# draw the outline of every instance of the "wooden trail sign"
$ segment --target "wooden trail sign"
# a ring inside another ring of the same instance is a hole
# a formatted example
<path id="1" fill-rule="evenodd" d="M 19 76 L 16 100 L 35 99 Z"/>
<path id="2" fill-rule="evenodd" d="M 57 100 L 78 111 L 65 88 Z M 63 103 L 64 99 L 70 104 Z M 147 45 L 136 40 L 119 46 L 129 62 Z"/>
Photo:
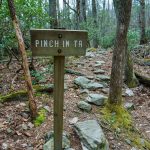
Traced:
<path id="1" fill-rule="evenodd" d="M 31 48 L 33 52 L 33 56 L 76 56 L 85 55 L 85 51 L 87 46 L 87 35 L 88 37 L 87 31 L 68 30 L 44 29 L 46 30 L 40 29 L 42 30 L 31 30 Z"/>
<path id="2" fill-rule="evenodd" d="M 54 29 L 44 29 L 32 30 L 30 31 L 31 35 L 31 47 L 33 55 L 34 56 L 54 56 L 54 150 L 62 150 L 62 144 L 63 124 L 63 112 L 64 92 L 64 74 L 65 60 L 65 56 L 78 56 L 85 55 L 86 51 L 87 43 L 88 36 L 87 31 L 66 30 Z"/>

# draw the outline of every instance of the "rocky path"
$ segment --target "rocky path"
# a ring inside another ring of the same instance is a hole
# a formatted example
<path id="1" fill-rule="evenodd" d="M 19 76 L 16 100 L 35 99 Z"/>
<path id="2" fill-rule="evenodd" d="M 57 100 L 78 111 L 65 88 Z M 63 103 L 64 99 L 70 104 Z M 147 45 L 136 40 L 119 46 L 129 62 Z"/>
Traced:
<path id="1" fill-rule="evenodd" d="M 109 84 L 111 64 L 112 51 L 96 51 L 94 52 L 88 51 L 85 57 L 80 57 L 79 59 L 71 58 L 67 58 L 66 65 L 65 84 L 66 90 L 65 90 L 64 113 L 64 129 L 69 135 L 69 146 L 65 148 L 71 147 L 72 149 L 77 150 L 87 149 L 91 150 L 91 144 L 89 147 L 89 143 L 100 145 L 99 141 L 105 141 L 105 148 L 108 149 L 107 141 L 108 141 L 110 149 L 119 150 L 139 150 L 129 143 L 131 142 L 127 139 L 122 139 L 117 136 L 117 134 L 113 132 L 108 128 L 102 125 L 100 121 L 101 115 L 99 111 L 103 106 L 108 96 L 109 88 Z M 51 138 L 45 140 L 45 136 L 52 130 L 53 126 L 53 95 L 41 94 L 37 93 L 36 96 L 38 108 L 43 108 L 47 110 L 47 118 L 45 122 L 40 126 L 36 127 L 31 123 L 28 111 L 28 104 L 24 97 L 16 101 L 7 102 L 3 104 L 0 104 L 0 145 L 2 149 L 23 149 L 27 150 L 34 149 L 43 149 L 43 145 Z M 125 101 L 125 107 L 132 110 L 131 113 L 134 119 L 135 125 L 143 134 L 145 138 L 150 139 L 150 115 L 149 117 L 150 111 L 150 89 L 143 86 L 142 85 L 138 87 L 133 89 L 128 89 L 124 84 L 123 94 Z M 44 84 L 52 83 L 53 79 L 47 75 L 46 76 Z M 16 82 L 19 88 L 23 88 L 23 81 L 19 82 L 21 74 Z M 101 135 L 107 139 L 102 140 L 103 138 L 99 137 L 92 137 L 96 131 L 99 132 L 102 131 L 101 134 L 95 134 L 96 136 Z M 45 67 L 41 66 L 40 67 L 38 62 L 35 67 L 40 71 Z M 87 127 L 91 125 L 94 126 L 91 130 Z M 2 82 L 6 75 L 2 75 Z M 7 83 L 6 85 L 4 81 L 5 88 L 8 88 Z M 91 139 L 95 142 L 86 141 Z M 94 130 L 97 126 L 98 130 Z M 93 131 L 93 135 L 89 136 Z M 84 138 L 79 138 L 80 135 Z M 16 68 L 11 66 L 10 68 Z M 95 141 L 95 138 L 99 140 Z M 10 76 L 8 74 L 10 81 Z M 4 91 L 3 89 L 0 91 Z M 87 130 L 89 130 L 88 134 Z"/>

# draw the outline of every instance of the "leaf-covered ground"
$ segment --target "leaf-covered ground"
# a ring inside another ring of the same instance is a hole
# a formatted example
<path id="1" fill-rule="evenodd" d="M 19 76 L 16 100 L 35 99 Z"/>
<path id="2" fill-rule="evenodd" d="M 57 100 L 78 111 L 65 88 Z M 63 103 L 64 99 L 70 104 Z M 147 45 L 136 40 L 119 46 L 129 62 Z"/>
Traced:
<path id="1" fill-rule="evenodd" d="M 37 127 L 31 123 L 28 105 L 27 97 L 18 97 L 12 100 L 8 101 L 4 103 L 0 103 L 0 149 L 7 147 L 10 149 L 19 150 L 36 149 L 34 150 L 42 149 L 43 145 L 45 141 L 44 138 L 45 134 L 53 128 L 53 93 L 36 93 L 35 96 L 37 103 L 39 109 L 47 106 L 48 108 L 46 119 L 44 123 Z M 100 121 L 105 134 L 109 142 L 110 149 L 119 150 L 129 150 L 136 146 L 129 142 L 129 140 L 124 138 L 121 133 L 117 133 L 111 130 L 109 126 L 103 125 L 103 122 L 101 122 L 101 115 L 100 110 L 103 108 L 96 106 L 92 105 L 92 111 L 88 113 L 82 111 L 77 107 L 77 103 L 82 99 L 83 99 L 87 96 L 82 94 L 80 89 L 74 85 L 73 80 L 78 76 L 73 74 L 69 74 L 65 73 L 65 81 L 67 88 L 65 92 L 64 109 L 64 128 L 70 135 L 71 143 L 71 147 L 77 150 L 81 150 L 81 146 L 79 138 L 75 132 L 72 125 L 68 121 L 77 116 L 79 121 L 90 119 L 96 119 Z M 134 96 L 130 97 L 128 96 L 124 96 L 124 102 L 131 102 L 134 104 L 134 108 L 131 112 L 134 122 L 135 129 L 139 131 L 142 135 L 141 139 L 145 138 L 146 139 L 150 140 L 150 88 L 146 87 L 141 85 L 131 90 L 134 92 Z M 110 75 L 111 66 L 112 50 L 104 51 L 97 50 L 88 52 L 88 56 L 84 57 L 76 58 L 74 57 L 66 58 L 66 69 L 71 69 L 77 72 L 79 72 L 94 80 L 96 75 L 94 72 L 95 70 L 102 69 L 105 71 L 105 75 Z M 16 74 L 16 72 L 20 67 L 17 61 L 12 61 L 8 69 L 6 66 L 6 62 L 0 64 L 0 94 L 5 95 L 25 88 L 24 78 L 23 75 L 23 70 Z M 33 84 L 37 83 L 42 85 L 47 84 L 53 83 L 53 69 L 52 60 L 50 61 L 47 59 L 35 59 L 34 62 L 35 67 L 38 71 L 37 73 L 33 72 Z M 101 93 L 104 95 L 108 96 L 107 92 L 102 91 L 102 89 L 99 89 L 95 91 L 88 91 L 91 93 Z M 95 61 L 105 61 L 105 63 L 98 67 L 95 67 Z M 127 88 L 124 84 L 124 89 Z"/>

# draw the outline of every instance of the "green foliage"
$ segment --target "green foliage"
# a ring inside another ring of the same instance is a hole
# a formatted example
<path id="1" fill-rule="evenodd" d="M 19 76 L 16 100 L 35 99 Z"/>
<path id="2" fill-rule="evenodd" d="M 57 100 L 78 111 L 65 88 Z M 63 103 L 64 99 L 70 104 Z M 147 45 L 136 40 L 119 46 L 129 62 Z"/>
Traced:
<path id="1" fill-rule="evenodd" d="M 108 48 L 113 46 L 114 45 L 115 37 L 115 33 L 111 33 L 113 34 L 109 33 L 111 34 L 105 35 L 105 36 L 101 38 L 101 46 L 104 48 Z"/>
<path id="2" fill-rule="evenodd" d="M 45 80 L 45 77 L 43 71 L 42 73 L 38 71 L 34 71 L 34 70 L 30 72 L 32 77 L 36 77 L 35 78 L 32 82 L 33 86 L 34 85 L 38 83 L 38 81 L 43 80 Z"/>
<path id="3" fill-rule="evenodd" d="M 146 31 L 146 36 L 149 42 L 150 40 L 150 29 L 149 27 Z"/>
<path id="4" fill-rule="evenodd" d="M 26 47 L 27 49 L 30 45 L 30 32 L 29 32 L 31 28 L 47 28 L 49 27 L 48 23 L 50 19 L 48 12 L 48 3 L 44 2 L 40 0 L 35 1 L 31 0 L 30 1 L 20 0 L 16 0 L 15 3 L 17 17 L 18 17 L 23 35 L 23 36 L 25 40 Z M 13 28 L 12 23 L 7 5 L 8 5 L 6 0 L 3 0 L 2 3 L 0 10 L 0 52 L 0 56 L 4 55 L 6 51 L 7 50 L 12 49 L 12 48 L 16 50 L 18 49 L 18 43 L 16 38 L 14 29 Z"/>
<path id="5" fill-rule="evenodd" d="M 135 46 L 139 44 L 140 38 L 140 32 L 137 30 L 129 30 L 128 33 L 128 45 L 129 49 L 131 49 L 135 47 Z"/>
<path id="6" fill-rule="evenodd" d="M 36 127 L 41 125 L 46 119 L 46 110 L 42 108 L 42 109 L 39 110 L 38 115 L 34 121 L 34 124 Z"/>

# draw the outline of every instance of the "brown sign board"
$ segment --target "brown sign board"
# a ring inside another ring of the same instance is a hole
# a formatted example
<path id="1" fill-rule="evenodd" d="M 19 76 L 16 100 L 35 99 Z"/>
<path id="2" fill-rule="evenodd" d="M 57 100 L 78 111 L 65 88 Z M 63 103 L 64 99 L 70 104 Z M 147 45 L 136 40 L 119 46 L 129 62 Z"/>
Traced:
<path id="1" fill-rule="evenodd" d="M 33 55 L 34 56 L 80 56 L 85 55 L 86 52 L 88 35 L 87 31 L 81 30 L 71 30 L 53 29 L 33 29 L 35 30 L 30 30 L 31 38 L 31 47 Z"/>

